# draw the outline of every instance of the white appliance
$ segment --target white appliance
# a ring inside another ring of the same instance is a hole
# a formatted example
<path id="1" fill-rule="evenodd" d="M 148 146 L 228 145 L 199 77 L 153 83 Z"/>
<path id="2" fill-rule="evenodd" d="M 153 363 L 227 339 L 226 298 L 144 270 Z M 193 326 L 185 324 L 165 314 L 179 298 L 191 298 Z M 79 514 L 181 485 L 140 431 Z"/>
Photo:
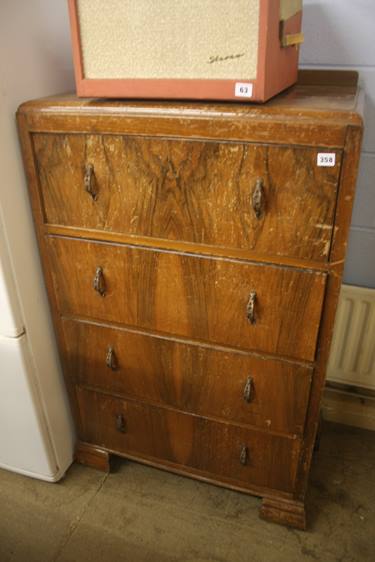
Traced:
<path id="1" fill-rule="evenodd" d="M 0 467 L 45 480 L 58 481 L 72 462 L 72 450 L 69 427 L 61 426 L 63 436 L 58 429 L 52 430 L 56 420 L 51 421 L 43 404 L 44 400 L 49 401 L 44 391 L 43 382 L 38 375 L 33 358 L 33 350 L 27 335 L 15 294 L 15 285 L 5 244 L 3 222 L 0 216 L 0 337 Z M 62 393 L 57 407 L 61 411 L 54 414 L 59 418 L 64 417 L 69 425 L 69 413 Z M 57 364 L 56 372 L 50 371 L 50 377 L 59 377 Z M 38 323 L 40 319 L 36 318 L 34 322 Z M 57 402 L 55 396 L 53 402 Z"/>
<path id="2" fill-rule="evenodd" d="M 0 467 L 52 482 L 60 479 L 72 462 L 74 435 L 69 407 L 61 374 L 40 265 L 32 221 L 15 120 L 16 107 L 26 99 L 47 95 L 73 86 L 73 73 L 71 69 L 67 15 L 64 5 L 34 0 L 7 3 L 1 8 L 0 29 Z"/>

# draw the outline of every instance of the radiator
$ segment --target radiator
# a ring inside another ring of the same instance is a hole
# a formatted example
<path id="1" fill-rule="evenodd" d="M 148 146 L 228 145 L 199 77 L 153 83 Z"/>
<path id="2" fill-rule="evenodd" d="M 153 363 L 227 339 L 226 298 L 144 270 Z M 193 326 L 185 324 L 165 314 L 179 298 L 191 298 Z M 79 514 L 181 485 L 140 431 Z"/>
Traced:
<path id="1" fill-rule="evenodd" d="M 336 382 L 375 390 L 375 289 L 369 289 L 355 286 L 343 285 L 341 291 L 327 371 L 327 379 Z"/>

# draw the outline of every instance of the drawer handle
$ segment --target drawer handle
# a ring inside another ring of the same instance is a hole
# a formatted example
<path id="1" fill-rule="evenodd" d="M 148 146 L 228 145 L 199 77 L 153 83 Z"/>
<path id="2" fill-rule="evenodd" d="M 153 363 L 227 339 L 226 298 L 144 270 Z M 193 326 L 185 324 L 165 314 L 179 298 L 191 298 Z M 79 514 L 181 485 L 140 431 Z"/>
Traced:
<path id="1" fill-rule="evenodd" d="M 241 449 L 240 456 L 240 462 L 242 465 L 246 465 L 248 461 L 248 446 L 247 448 L 244 444 Z"/>
<path id="2" fill-rule="evenodd" d="M 85 189 L 91 196 L 93 200 L 97 200 L 97 193 L 95 184 L 95 180 L 94 167 L 92 164 L 87 164 L 85 168 L 84 183 Z"/>
<path id="3" fill-rule="evenodd" d="M 251 376 L 249 376 L 246 381 L 244 388 L 243 394 L 243 398 L 248 404 L 251 400 L 252 396 L 253 380 Z"/>
<path id="4" fill-rule="evenodd" d="M 125 433 L 126 431 L 126 423 L 123 415 L 122 414 L 118 414 L 116 417 L 116 429 L 120 432 Z"/>
<path id="5" fill-rule="evenodd" d="M 253 191 L 252 198 L 252 207 L 254 212 L 257 219 L 261 218 L 264 208 L 264 196 L 263 181 L 260 177 L 256 181 L 255 187 Z"/>
<path id="6" fill-rule="evenodd" d="M 98 292 L 101 296 L 104 296 L 106 291 L 105 280 L 102 267 L 97 267 L 95 274 L 95 276 L 93 282 L 93 286 L 94 290 Z"/>
<path id="7" fill-rule="evenodd" d="M 255 312 L 255 307 L 256 297 L 257 295 L 255 291 L 251 291 L 253 292 L 250 292 L 249 299 L 247 305 L 247 316 L 248 320 L 251 324 L 255 324 L 256 323 Z"/>
<path id="8" fill-rule="evenodd" d="M 106 357 L 106 366 L 113 371 L 117 370 L 118 366 L 118 363 L 116 355 L 114 350 L 112 347 L 108 347 Z"/>

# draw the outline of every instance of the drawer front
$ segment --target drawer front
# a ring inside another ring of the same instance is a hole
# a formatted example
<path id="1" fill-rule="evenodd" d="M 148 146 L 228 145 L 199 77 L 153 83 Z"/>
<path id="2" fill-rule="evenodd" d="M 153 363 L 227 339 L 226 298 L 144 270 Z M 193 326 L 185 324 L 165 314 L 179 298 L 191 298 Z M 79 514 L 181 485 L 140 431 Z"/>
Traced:
<path id="1" fill-rule="evenodd" d="M 124 454 L 168 463 L 207 474 L 241 483 L 244 487 L 253 485 L 291 492 L 295 481 L 300 445 L 300 441 L 225 423 L 221 423 L 170 410 L 119 399 L 80 388 L 77 388 L 80 418 L 79 434 L 81 440 Z"/>
<path id="2" fill-rule="evenodd" d="M 87 385 L 112 393 L 174 407 L 178 409 L 200 415 L 216 417 L 282 432 L 302 434 L 304 425 L 312 372 L 312 368 L 283 361 L 259 358 L 243 352 L 232 352 L 195 345 L 190 345 L 163 338 L 107 327 L 64 319 L 62 323 L 64 338 L 63 354 L 65 368 L 68 375 L 81 385 Z"/>
<path id="3" fill-rule="evenodd" d="M 82 241 L 57 237 L 48 237 L 51 271 L 54 281 L 57 301 L 61 313 L 104 320 L 210 342 L 214 342 L 247 349 L 258 350 L 310 360 L 314 357 L 326 278 L 325 274 L 284 267 L 267 266 L 245 262 L 142 249 L 134 247 Z"/>
<path id="4" fill-rule="evenodd" d="M 335 167 L 317 167 L 317 149 L 293 147 L 273 147 L 247 144 L 156 139 L 108 135 L 86 135 L 34 134 L 34 144 L 47 223 L 147 237 L 255 251 L 259 253 L 326 261 L 329 253 L 341 157 L 337 151 Z"/>

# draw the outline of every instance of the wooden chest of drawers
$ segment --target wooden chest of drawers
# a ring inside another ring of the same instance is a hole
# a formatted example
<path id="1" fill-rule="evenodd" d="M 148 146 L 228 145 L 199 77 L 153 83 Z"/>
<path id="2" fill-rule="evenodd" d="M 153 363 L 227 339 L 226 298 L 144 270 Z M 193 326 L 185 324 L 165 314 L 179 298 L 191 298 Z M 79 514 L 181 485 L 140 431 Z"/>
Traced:
<path id="1" fill-rule="evenodd" d="M 18 112 L 20 134 L 46 280 L 64 371 L 78 433 L 77 460 L 108 470 L 111 453 L 261 496 L 263 518 L 304 528 L 306 486 L 319 417 L 319 406 L 342 273 L 358 163 L 362 129 L 359 96 L 353 74 L 318 74 L 304 72 L 299 85 L 263 106 L 85 100 L 64 96 L 24 103 Z"/>

